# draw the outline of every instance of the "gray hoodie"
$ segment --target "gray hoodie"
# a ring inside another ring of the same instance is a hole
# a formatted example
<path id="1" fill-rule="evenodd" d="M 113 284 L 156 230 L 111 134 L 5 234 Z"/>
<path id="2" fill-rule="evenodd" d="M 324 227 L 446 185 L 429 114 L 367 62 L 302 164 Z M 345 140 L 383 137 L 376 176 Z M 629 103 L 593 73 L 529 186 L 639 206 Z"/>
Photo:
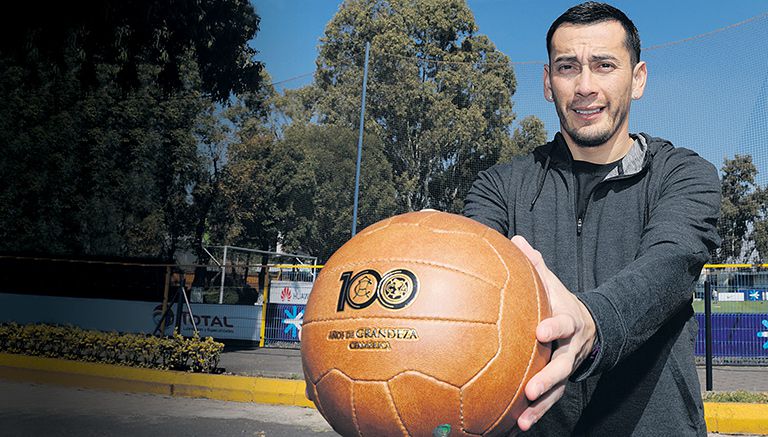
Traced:
<path id="1" fill-rule="evenodd" d="M 575 180 L 572 170 L 572 158 L 560 133 L 553 141 L 524 156 L 481 172 L 466 198 L 464 214 L 508 236 L 522 235 L 541 253 L 547 265 L 588 308 L 597 324 L 600 352 L 572 375 L 563 398 L 525 435 L 656 436 L 706 436 L 701 395 L 693 357 L 697 327 L 692 308 L 693 285 L 710 253 L 720 244 L 716 229 L 720 206 L 720 186 L 716 168 L 693 152 L 645 134 L 633 135 L 636 140 L 631 150 L 592 192 L 583 218 L 578 224 L 575 213 Z"/>

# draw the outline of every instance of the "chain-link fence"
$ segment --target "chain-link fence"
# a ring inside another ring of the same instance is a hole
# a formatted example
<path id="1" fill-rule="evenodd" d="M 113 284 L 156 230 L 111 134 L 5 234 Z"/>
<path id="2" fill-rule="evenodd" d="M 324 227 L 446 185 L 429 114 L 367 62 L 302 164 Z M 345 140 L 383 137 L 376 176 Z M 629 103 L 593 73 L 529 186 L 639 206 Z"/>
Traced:
<path id="1" fill-rule="evenodd" d="M 759 265 L 708 265 L 700 277 L 694 295 L 694 308 L 699 325 L 699 332 L 696 343 L 696 351 L 697 361 L 704 362 L 707 351 L 706 338 L 706 330 L 707 318 L 705 301 L 707 290 L 710 294 L 709 322 L 711 326 L 711 341 L 710 345 L 713 364 L 768 365 L 768 265 Z"/>

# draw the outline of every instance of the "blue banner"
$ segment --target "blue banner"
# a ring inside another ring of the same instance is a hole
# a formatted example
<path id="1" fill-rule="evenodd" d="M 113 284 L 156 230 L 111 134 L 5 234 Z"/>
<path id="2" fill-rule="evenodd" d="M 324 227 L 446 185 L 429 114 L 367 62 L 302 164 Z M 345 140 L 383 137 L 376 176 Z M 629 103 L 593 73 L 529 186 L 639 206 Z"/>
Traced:
<path id="1" fill-rule="evenodd" d="M 757 357 L 768 357 L 768 314 L 724 313 L 714 313 L 712 317 L 712 354 L 716 357 L 740 357 L 744 358 Z M 699 324 L 698 336 L 696 342 L 696 355 L 705 356 L 705 315 L 697 312 L 696 317 Z"/>
<path id="2" fill-rule="evenodd" d="M 297 342 L 300 341 L 301 329 L 302 328 L 305 305 L 297 304 L 268 304 L 265 327 L 265 340 Z"/>

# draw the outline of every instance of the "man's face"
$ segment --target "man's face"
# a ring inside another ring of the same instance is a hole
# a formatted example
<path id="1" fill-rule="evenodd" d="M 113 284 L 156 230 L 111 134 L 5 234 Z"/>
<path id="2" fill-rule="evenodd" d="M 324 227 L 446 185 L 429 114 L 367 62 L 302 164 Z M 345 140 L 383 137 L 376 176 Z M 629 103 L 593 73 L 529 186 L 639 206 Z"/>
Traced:
<path id="1" fill-rule="evenodd" d="M 553 34 L 551 42 L 550 63 L 544 68 L 544 89 L 546 98 L 554 102 L 560 121 L 562 133 L 569 142 L 581 147 L 596 147 L 628 137 L 628 116 L 631 100 L 642 96 L 647 72 L 644 61 L 632 66 L 629 51 L 624 43 L 626 34 L 620 23 L 615 20 L 588 25 L 563 24 Z"/>

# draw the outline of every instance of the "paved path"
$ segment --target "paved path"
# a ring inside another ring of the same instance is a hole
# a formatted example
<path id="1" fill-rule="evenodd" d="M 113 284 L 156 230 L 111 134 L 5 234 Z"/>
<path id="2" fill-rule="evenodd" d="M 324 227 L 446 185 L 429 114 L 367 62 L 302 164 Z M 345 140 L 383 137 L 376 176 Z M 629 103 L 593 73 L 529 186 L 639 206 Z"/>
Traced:
<path id="1" fill-rule="evenodd" d="M 337 435 L 315 409 L 162 396 L 146 394 L 131 394 L 64 387 L 0 381 L 0 434 L 10 437 L 65 436 L 93 437 L 127 436 L 138 437 L 241 436 L 264 437 L 332 437 Z M 727 437 L 725 434 L 710 433 L 708 437 Z"/>
<path id="2" fill-rule="evenodd" d="M 735 391 L 739 390 L 750 391 L 768 392 L 768 366 L 713 366 L 713 391 Z M 697 367 L 700 382 L 703 392 L 705 389 L 705 368 L 702 366 Z"/>
<path id="3" fill-rule="evenodd" d="M 316 410 L 308 408 L 173 397 L 147 394 L 134 394 L 0 381 L 0 435 L 9 437 L 68 436 L 89 437 L 130 436 L 134 437 L 183 436 L 211 436 L 294 437 L 299 436 L 328 437 L 337 436 Z"/>
<path id="4" fill-rule="evenodd" d="M 250 346 L 226 346 L 219 365 L 229 373 L 244 375 L 298 379 L 303 378 L 300 351 L 296 349 L 261 348 Z M 768 366 L 713 366 L 713 391 L 734 391 L 739 390 L 768 392 Z M 705 369 L 702 365 L 697 368 L 702 391 L 705 390 Z"/>

